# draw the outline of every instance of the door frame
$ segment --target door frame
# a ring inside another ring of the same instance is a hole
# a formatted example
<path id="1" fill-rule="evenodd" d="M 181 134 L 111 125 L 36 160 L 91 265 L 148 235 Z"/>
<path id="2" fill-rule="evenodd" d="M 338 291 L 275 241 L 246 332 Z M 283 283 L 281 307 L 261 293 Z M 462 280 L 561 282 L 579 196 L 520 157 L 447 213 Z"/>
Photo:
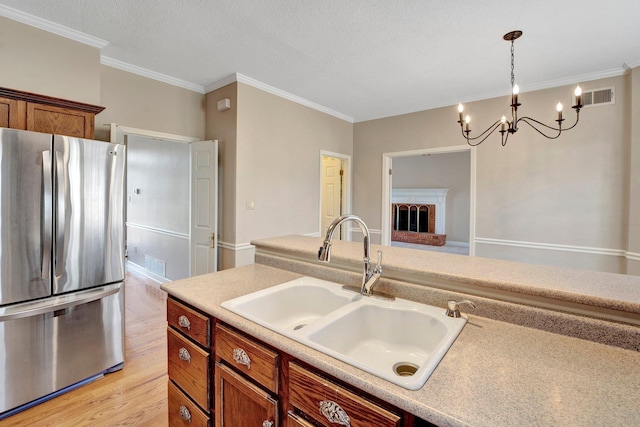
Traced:
<path id="1" fill-rule="evenodd" d="M 318 186 L 319 190 L 318 199 L 319 203 L 318 214 L 318 231 L 317 235 L 321 237 L 322 229 L 322 161 L 323 157 L 331 157 L 338 158 L 344 161 L 344 179 L 342 185 L 342 198 L 343 214 L 351 212 L 351 196 L 352 176 L 351 155 L 324 150 L 320 150 L 319 161 L 319 173 L 318 171 L 319 181 Z M 347 228 L 345 235 L 345 240 L 351 240 L 351 235 L 350 228 Z"/>
<path id="2" fill-rule="evenodd" d="M 391 217 L 389 207 L 391 203 L 392 179 L 392 164 L 393 158 L 408 157 L 435 154 L 443 154 L 468 151 L 470 152 L 470 187 L 469 238 L 469 255 L 474 257 L 475 253 L 476 197 L 476 148 L 466 145 L 460 145 L 457 146 L 421 149 L 397 152 L 388 152 L 382 154 L 382 177 L 381 232 L 381 244 L 389 246 L 391 242 Z"/>
<path id="3" fill-rule="evenodd" d="M 109 123 L 110 129 L 110 142 L 127 145 L 127 139 L 128 135 L 134 135 L 148 138 L 164 140 L 180 143 L 190 144 L 194 142 L 202 141 L 199 138 L 173 134 L 119 125 L 116 123 Z M 189 220 L 189 273 L 191 277 L 192 271 L 193 257 L 191 241 L 192 241 L 191 231 L 192 221 L 192 207 L 191 202 L 192 196 L 190 193 Z M 159 277 L 150 272 L 142 271 L 135 269 L 140 273 L 160 282 L 168 281 L 168 279 Z M 126 192 L 127 184 L 127 167 L 125 163 L 125 169 L 124 186 Z M 124 206 L 124 213 L 126 219 L 127 215 L 127 204 L 125 201 Z M 127 241 L 126 226 L 125 223 L 125 245 Z M 189 179 L 189 187 L 191 192 L 191 173 Z M 130 267 L 134 264 L 127 262 Z"/>

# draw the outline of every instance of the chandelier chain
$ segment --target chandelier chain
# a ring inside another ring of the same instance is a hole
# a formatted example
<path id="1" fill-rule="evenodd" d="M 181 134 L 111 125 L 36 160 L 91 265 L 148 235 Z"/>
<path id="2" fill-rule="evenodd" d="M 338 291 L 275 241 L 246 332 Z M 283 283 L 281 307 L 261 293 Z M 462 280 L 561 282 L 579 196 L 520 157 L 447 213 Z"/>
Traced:
<path id="1" fill-rule="evenodd" d="M 512 38 L 511 43 L 511 88 L 512 90 L 515 84 L 514 65 L 514 41 Z"/>

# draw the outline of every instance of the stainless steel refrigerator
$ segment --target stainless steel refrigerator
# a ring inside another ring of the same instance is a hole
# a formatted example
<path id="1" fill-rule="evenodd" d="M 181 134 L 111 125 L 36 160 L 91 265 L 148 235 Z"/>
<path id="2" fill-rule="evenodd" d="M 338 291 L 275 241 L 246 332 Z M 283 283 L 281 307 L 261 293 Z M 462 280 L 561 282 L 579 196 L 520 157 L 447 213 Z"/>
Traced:
<path id="1" fill-rule="evenodd" d="M 123 366 L 124 360 L 124 223 L 123 191 L 125 147 L 121 145 L 69 137 L 9 129 L 0 129 L 0 419 Z"/>

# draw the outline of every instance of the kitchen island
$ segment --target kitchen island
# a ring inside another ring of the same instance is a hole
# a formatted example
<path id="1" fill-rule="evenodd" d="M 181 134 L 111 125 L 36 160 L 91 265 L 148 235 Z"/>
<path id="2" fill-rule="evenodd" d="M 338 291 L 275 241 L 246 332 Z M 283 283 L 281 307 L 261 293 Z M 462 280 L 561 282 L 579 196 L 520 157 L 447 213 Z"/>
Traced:
<path id="1" fill-rule="evenodd" d="M 472 299 L 476 304 L 476 310 L 463 310 L 470 320 L 424 386 L 416 392 L 404 389 L 249 321 L 220 307 L 224 301 L 307 275 L 350 285 L 359 283 L 363 245 L 353 242 L 335 242 L 330 265 L 314 260 L 321 239 L 301 236 L 287 236 L 253 242 L 256 247 L 256 264 L 164 284 L 162 288 L 172 296 L 255 338 L 296 358 L 305 363 L 377 398 L 438 426 L 589 425 L 640 425 L 640 419 L 640 278 L 461 256 L 382 247 L 385 272 L 375 290 L 445 308 L 447 299 Z"/>

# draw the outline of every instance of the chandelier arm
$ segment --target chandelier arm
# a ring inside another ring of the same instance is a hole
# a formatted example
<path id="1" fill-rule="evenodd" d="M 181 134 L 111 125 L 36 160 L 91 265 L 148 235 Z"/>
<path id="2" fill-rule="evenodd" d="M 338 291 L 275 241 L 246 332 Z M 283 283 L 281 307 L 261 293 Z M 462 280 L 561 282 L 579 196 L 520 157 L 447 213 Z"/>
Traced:
<path id="1" fill-rule="evenodd" d="M 519 122 L 521 121 L 527 124 L 540 134 L 545 137 L 549 139 L 556 139 L 561 135 L 562 131 L 562 129 L 556 128 L 554 128 L 536 120 L 529 117 L 522 117 L 517 121 Z M 554 136 L 550 136 L 546 134 L 539 129 L 533 124 L 528 121 L 530 120 L 543 126 L 547 128 L 559 132 Z"/>
<path id="2" fill-rule="evenodd" d="M 512 132 L 506 131 L 506 136 L 504 136 L 504 132 L 502 138 L 501 143 L 503 147 L 506 146 L 508 139 L 508 138 L 511 133 Z"/>
<path id="3" fill-rule="evenodd" d="M 576 120 L 574 124 L 570 127 L 561 130 L 563 130 L 564 131 L 573 129 L 578 123 L 579 121 L 579 108 L 576 112 Z"/>
<path id="4" fill-rule="evenodd" d="M 473 146 L 478 146 L 497 130 L 501 123 L 501 120 L 497 120 L 478 136 L 471 138 L 467 135 L 463 129 L 462 134 L 467 141 L 468 145 Z M 472 142 L 481 138 L 483 138 L 477 142 Z"/>

